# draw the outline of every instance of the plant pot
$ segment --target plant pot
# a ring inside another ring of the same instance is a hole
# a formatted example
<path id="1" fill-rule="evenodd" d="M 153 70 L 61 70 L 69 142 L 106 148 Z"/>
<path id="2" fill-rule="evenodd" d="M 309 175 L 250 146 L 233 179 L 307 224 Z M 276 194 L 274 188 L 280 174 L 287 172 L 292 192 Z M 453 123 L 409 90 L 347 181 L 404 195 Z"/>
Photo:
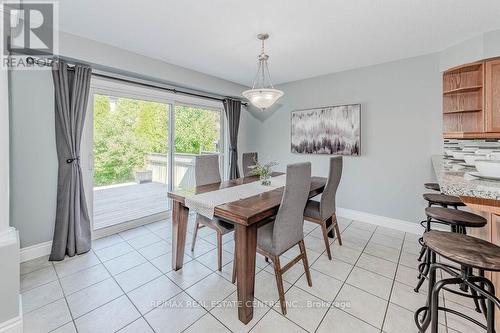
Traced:
<path id="1" fill-rule="evenodd" d="M 264 186 L 270 186 L 271 184 L 271 176 L 269 175 L 261 175 L 260 178 L 261 184 Z"/>
<path id="2" fill-rule="evenodd" d="M 135 182 L 139 184 L 152 182 L 152 171 L 150 170 L 147 170 L 143 171 L 136 171 L 135 174 Z"/>

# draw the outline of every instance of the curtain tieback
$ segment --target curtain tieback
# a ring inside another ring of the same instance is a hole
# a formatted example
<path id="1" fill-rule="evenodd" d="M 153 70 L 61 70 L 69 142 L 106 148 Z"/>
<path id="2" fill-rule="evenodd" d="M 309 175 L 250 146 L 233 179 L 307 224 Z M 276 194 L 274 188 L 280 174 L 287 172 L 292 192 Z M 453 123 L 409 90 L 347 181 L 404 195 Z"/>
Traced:
<path id="1" fill-rule="evenodd" d="M 75 161 L 79 161 L 80 160 L 80 156 L 78 156 L 76 157 L 68 158 L 66 161 L 67 164 L 70 164 Z"/>
<path id="2" fill-rule="evenodd" d="M 237 150 L 237 148 L 232 147 L 228 149 L 232 152 L 236 152 Z"/>

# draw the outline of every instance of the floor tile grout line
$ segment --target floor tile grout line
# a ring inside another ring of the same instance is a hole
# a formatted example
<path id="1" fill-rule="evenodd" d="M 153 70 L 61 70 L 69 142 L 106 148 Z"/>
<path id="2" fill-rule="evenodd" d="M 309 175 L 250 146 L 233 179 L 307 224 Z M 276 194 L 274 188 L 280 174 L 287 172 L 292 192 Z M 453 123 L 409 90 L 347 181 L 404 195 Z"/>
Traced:
<path id="1" fill-rule="evenodd" d="M 73 322 L 76 330 L 78 331 L 75 323 L 74 323 L 76 319 L 80 318 L 89 313 L 115 300 L 124 295 L 126 295 L 129 300 L 134 306 L 137 310 L 139 314 L 141 314 L 135 305 L 130 299 L 127 294 L 116 280 L 111 272 L 107 268 L 102 260 L 96 255 L 94 250 L 90 248 L 90 252 L 98 259 L 99 263 L 74 272 L 68 275 L 61 278 L 59 274 L 55 268 L 56 265 L 53 263 L 51 263 L 56 274 L 58 283 L 62 291 L 63 297 L 46 304 L 30 311 L 25 314 L 25 315 L 32 312 L 40 309 L 46 306 L 54 303 L 64 298 L 64 299 Z M 67 296 L 69 296 L 86 289 L 101 282 L 111 278 L 115 281 L 121 290 L 122 290 L 123 294 L 109 301 L 104 303 L 97 307 L 75 318 L 72 313 L 71 309 L 67 300 Z M 105 279 L 100 281 L 92 284 L 73 293 L 66 295 L 62 286 L 60 280 L 82 272 L 83 271 L 97 266 L 101 264 L 110 276 Z M 142 264 L 139 264 L 128 269 L 122 272 L 115 274 L 118 275 L 141 265 Z M 149 281 L 132 290 L 134 290 L 154 280 L 154 279 Z M 149 260 L 143 256 L 147 263 Z M 56 280 L 47 283 L 43 285 L 50 283 L 57 281 Z M 68 322 L 60 326 L 61 327 L 65 325 L 70 322 Z M 77 256 L 70 258 L 78 258 Z M 38 288 L 38 287 L 31 289 L 32 290 Z M 139 252 L 138 251 L 134 249 L 135 252 Z M 151 263 L 155 268 L 154 264 Z M 121 237 L 118 233 L 117 235 Z M 130 323 L 126 325 L 127 327 Z M 134 251 L 128 252 L 130 253 Z M 139 253 L 141 256 L 143 255 Z M 120 256 L 116 257 L 117 258 Z M 33 271 L 34 272 L 37 270 Z M 120 328 L 121 329 L 124 327 Z"/>
<path id="2" fill-rule="evenodd" d="M 310 269 L 312 269 L 316 271 L 318 271 L 311 267 L 321 258 L 322 254 L 323 256 L 326 252 L 326 247 L 325 249 L 313 262 L 309 264 Z M 328 312 L 331 307 L 331 304 L 330 306 L 325 313 L 321 319 L 318 325 L 315 330 L 316 331 L 321 325 Z M 350 221 L 348 225 L 342 230 L 341 234 L 343 234 L 352 223 L 353 220 L 348 220 Z M 344 281 L 332 301 L 332 304 L 342 288 L 345 282 L 346 281 Z M 321 273 L 335 279 L 334 277 L 324 273 L 320 272 Z M 291 286 L 295 286 L 298 281 L 300 278 L 296 280 L 296 282 Z M 335 237 L 334 236 L 334 240 L 339 238 L 337 237 L 339 236 Z M 297 288 L 298 288 L 302 290 L 298 285 Z M 338 260 L 342 261 L 343 260 L 337 259 Z M 303 273 L 301 277 L 304 275 Z M 331 246 L 331 244 L 328 245 Z M 306 292 L 309 294 L 307 291 Z"/>
<path id="3" fill-rule="evenodd" d="M 259 322 L 263 319 L 268 312 L 272 310 L 272 307 L 271 307 L 267 305 L 257 298 L 257 301 L 263 304 L 263 306 L 265 306 L 269 308 L 259 320 L 251 327 L 250 328 L 247 332 L 251 331 L 258 323 Z M 233 294 L 236 292 L 237 294 L 237 290 L 235 291 L 226 297 L 221 301 L 223 301 L 229 298 Z M 211 313 L 213 309 L 212 308 L 209 312 Z M 263 269 L 262 269 L 258 272 L 260 273 Z M 213 315 L 217 320 L 218 318 Z M 256 275 L 258 274 L 257 272 Z M 255 296 L 254 297 L 255 299 Z"/>
<path id="4" fill-rule="evenodd" d="M 102 247 L 97 249 L 93 248 L 92 249 L 94 252 L 109 248 L 116 245 L 121 243 L 126 242 L 126 240 L 122 238 L 119 234 L 120 233 L 117 233 L 110 235 L 100 238 L 92 240 L 92 241 L 96 241 L 102 239 L 114 236 L 117 236 L 122 240 L 115 243 Z"/>
<path id="5" fill-rule="evenodd" d="M 48 262 L 50 262 L 50 265 L 45 267 L 41 267 L 37 268 L 32 271 L 22 274 L 20 274 L 20 277 L 22 277 L 29 274 L 34 273 L 47 268 L 50 266 L 51 266 L 55 269 L 53 262 L 49 261 L 49 255 L 47 255 L 40 257 L 36 258 L 26 261 L 27 262 L 29 262 L 33 260 L 44 258 L 46 257 Z M 25 262 L 21 262 L 20 265 L 21 267 Z"/>
<path id="6" fill-rule="evenodd" d="M 387 304 L 383 319 L 382 323 L 381 332 L 384 328 L 384 327 L 387 316 L 388 309 L 391 302 L 392 294 L 394 287 L 396 279 L 397 274 L 399 269 L 399 264 L 403 250 L 402 252 L 402 248 L 404 243 L 404 239 L 403 240 L 403 244 L 402 244 L 399 252 L 398 263 L 396 269 L 396 270 L 394 273 L 394 277 L 393 277 L 390 291 L 389 296 L 388 304 Z M 403 237 L 406 238 L 406 232 Z"/>
<path id="7" fill-rule="evenodd" d="M 24 294 L 34 290 L 41 287 L 45 286 L 58 280 L 57 276 L 55 279 L 48 281 L 39 285 L 37 285 L 25 290 L 20 290 L 20 294 Z"/>
<path id="8" fill-rule="evenodd" d="M 189 325 L 189 326 L 184 329 L 180 331 L 180 333 L 184 333 L 185 332 L 194 325 L 205 317 L 207 316 L 211 316 L 213 318 L 228 330 L 229 332 L 233 333 L 235 333 L 231 330 L 223 323 L 217 318 L 208 311 L 208 312 Z"/>
<path id="9" fill-rule="evenodd" d="M 57 271 L 54 266 L 54 268 L 57 278 L 57 280 L 63 294 L 63 297 L 69 313 L 70 314 L 71 322 L 72 322 L 76 332 L 78 333 L 78 329 L 76 328 L 76 324 L 74 323 L 74 319 L 73 314 L 69 305 L 68 301 L 64 292 L 64 290 L 60 281 L 59 275 Z M 93 251 L 92 248 L 90 251 L 94 252 Z M 63 325 L 59 326 L 62 327 Z M 64 324 L 65 325 L 68 323 Z"/>
<path id="10" fill-rule="evenodd" d="M 380 234 L 388 237 L 392 237 L 390 235 L 386 235 L 382 233 L 376 233 L 376 228 L 372 233 L 370 237 L 366 242 L 365 246 L 363 247 L 363 251 L 360 252 L 358 257 L 354 265 L 341 259 L 337 258 L 336 259 L 344 262 L 353 266 L 350 271 L 342 285 L 346 284 L 346 281 L 349 277 L 352 272 L 353 268 L 356 267 L 357 262 L 358 262 L 361 255 L 363 254 L 366 247 L 372 238 L 375 234 Z M 208 268 L 212 273 L 206 276 L 201 280 L 192 285 L 185 289 L 179 286 L 180 290 L 179 294 L 183 291 L 185 292 L 187 289 L 192 287 L 193 286 L 197 283 L 203 280 L 214 273 L 220 273 L 217 271 L 215 271 L 209 267 L 204 263 L 198 260 L 201 256 L 205 255 L 211 251 L 212 250 L 208 250 L 208 251 L 197 256 L 193 258 L 190 257 L 191 261 L 195 260 L 200 264 Z M 127 297 L 128 299 L 128 293 L 138 288 L 139 288 L 145 284 L 149 283 L 154 280 L 162 276 L 169 278 L 169 277 L 165 275 L 170 272 L 172 271 L 167 272 L 160 272 L 163 273 L 159 276 L 135 288 L 128 292 L 124 292 L 120 285 L 120 287 L 124 293 Z M 169 253 L 161 254 L 150 259 L 147 258 L 138 251 L 141 248 L 134 248 L 134 251 L 138 252 L 141 256 L 145 258 L 146 262 L 150 263 L 151 264 L 155 267 L 156 267 L 151 261 L 163 255 L 167 255 Z M 297 285 L 297 282 L 301 279 L 304 274 L 303 272 L 293 283 L 290 283 L 290 288 L 286 290 L 289 291 L 291 287 L 295 286 L 301 290 L 304 291 L 314 297 L 318 297 L 307 292 L 307 290 L 304 290 Z M 405 238 L 404 238 L 400 249 L 399 250 L 398 267 L 400 263 L 400 261 L 402 250 L 404 247 L 405 242 Z M 324 255 L 325 250 L 323 250 L 320 254 L 310 265 L 311 266 Z M 358 229 L 353 225 L 351 225 L 352 221 L 341 231 L 343 232 L 349 229 L 349 227 Z M 306 237 L 310 234 L 312 238 L 313 237 L 315 236 L 311 234 L 316 228 L 314 228 L 308 232 L 304 237 Z M 103 265 L 108 273 L 109 273 L 109 271 L 106 266 L 104 266 L 104 262 L 99 258 L 98 257 L 99 262 Z M 50 267 L 51 266 L 46 266 L 48 267 L 42 267 L 39 269 L 33 271 L 25 274 L 27 274 L 32 273 L 39 270 Z M 140 265 L 141 264 L 134 266 L 124 271 L 117 274 L 117 275 L 125 272 Z M 275 310 L 273 311 L 277 312 L 274 308 L 270 308 L 262 317 L 261 319 L 265 317 L 265 315 L 271 310 Z M 259 268 L 258 267 L 259 271 L 255 273 L 258 274 L 267 268 Z M 161 240 L 156 241 L 158 242 L 154 242 L 143 247 L 140 247 L 143 248 L 149 246 L 161 241 Z M 61 277 L 60 279 L 58 275 L 56 270 L 56 274 L 58 277 L 58 282 L 62 289 L 62 287 L 60 283 Z M 218 319 L 213 315 L 211 313 L 211 311 L 204 308 L 207 312 L 211 314 L 215 319 Z M 68 277 L 72 275 L 76 274 L 81 271 L 77 271 L 67 276 Z M 142 315 L 131 323 L 137 321 L 140 317 L 144 318 L 144 315 L 140 314 Z M 89 269 L 96 266 L 97 264 L 96 265 L 90 266 L 84 269 Z M 227 280 L 222 274 L 218 274 L 219 276 L 223 278 L 227 281 Z M 63 293 L 66 302 L 67 304 L 66 296 L 72 295 L 70 294 L 67 295 Z M 110 274 L 110 278 L 111 277 L 116 281 L 113 274 Z M 325 315 L 320 322 L 319 326 L 318 327 L 320 326 L 323 320 L 326 315 L 326 312 Z M 330 245 L 331 247 L 334 243 L 334 239 Z M 251 328 L 252 330 L 260 320 Z M 209 235 L 206 236 L 201 238 L 206 238 L 211 236 Z M 226 264 L 226 266 L 230 264 L 232 260 Z M 55 271 L 55 268 L 53 264 L 51 265 Z M 226 298 L 230 296 L 230 295 L 234 293 L 234 290 L 231 294 L 226 297 Z M 198 319 L 199 321 L 202 317 L 206 316 L 204 315 Z M 62 326 L 66 325 L 70 322 L 63 324 Z M 358 319 L 361 320 L 361 319 L 354 316 L 353 317 Z M 233 240 L 228 240 L 226 243 L 227 243 Z M 350 249 L 358 251 L 358 250 L 350 248 L 348 249 Z M 153 231 L 149 229 L 148 229 L 151 233 Z M 383 276 L 375 272 L 372 273 L 377 274 Z M 125 327 L 131 324 L 130 323 L 125 326 L 123 327 Z M 125 240 L 124 241 L 128 243 L 128 242 L 129 241 Z M 325 273 L 319 272 L 323 275 Z M 393 281 L 393 286 L 394 284 L 395 278 Z M 289 321 L 293 322 L 293 321 L 289 319 Z M 69 306 L 67 303 L 68 308 L 69 310 Z M 175 284 L 174 280 L 172 282 Z M 352 315 L 348 313 L 351 317 Z M 101 305 L 102 306 L 106 304 L 108 303 Z M 356 288 L 358 287 L 352 286 Z M 387 313 L 387 309 L 386 307 L 386 311 Z M 95 310 L 95 309 L 91 310 L 91 311 Z M 265 271 L 268 273 L 270 272 Z M 163 237 L 162 240 L 164 240 Z M 82 290 L 86 288 L 81 289 Z M 140 237 L 142 236 L 137 236 Z M 382 245 L 384 244 L 379 244 Z M 91 286 L 90 284 L 89 287 Z M 327 312 L 329 311 L 328 309 Z M 385 322 L 385 317 L 384 320 Z M 225 326 L 223 323 L 222 324 Z M 76 329 L 76 324 L 75 327 Z"/>
<path id="11" fill-rule="evenodd" d="M 274 309 L 274 305 L 268 313 L 271 311 L 273 311 L 279 315 L 280 315 L 285 319 L 289 321 L 295 325 L 299 327 L 306 332 L 311 332 L 309 331 L 299 324 L 295 322 L 291 319 L 286 316 L 283 316 L 282 313 L 278 312 L 278 310 Z"/>
<path id="12" fill-rule="evenodd" d="M 130 298 L 129 296 L 115 278 L 114 276 L 103 263 L 100 259 L 99 257 L 98 259 L 111 276 L 111 277 L 121 290 L 122 290 L 123 294 L 118 297 L 107 303 L 103 304 L 100 306 L 91 311 L 87 312 L 87 314 L 123 296 L 124 295 L 136 310 L 139 315 L 139 317 L 143 317 L 143 316 L 141 312 Z M 130 324 L 136 320 L 133 321 L 118 329 L 115 331 L 119 331 Z M 155 331 L 152 326 L 151 326 L 147 320 L 145 320 L 148 325 L 152 329 L 154 333 Z M 131 269 L 140 265 L 138 265 L 131 268 L 129 269 Z M 145 257 L 146 262 L 149 262 Z M 83 317 L 83 315 L 79 317 L 79 318 Z M 75 326 L 76 328 L 76 324 L 75 322 Z M 146 282 L 149 283 L 150 281 Z M 120 274 L 124 272 L 119 273 Z"/>
<path id="13" fill-rule="evenodd" d="M 255 324 L 255 325 L 250 328 L 250 331 L 266 316 L 269 312 L 274 310 L 276 312 L 273 308 L 277 302 L 276 299 L 271 306 L 268 305 L 263 301 L 254 296 L 255 300 L 256 299 L 263 304 L 269 307 L 271 309 L 265 313 Z M 285 292 L 285 294 L 290 290 L 305 273 L 302 273 L 299 277 L 294 283 L 289 283 L 290 285 Z M 286 316 L 282 316 L 287 319 L 291 322 L 304 330 L 304 331 L 308 332 L 310 332 Z M 326 249 L 320 253 L 320 254 L 310 265 L 309 263 L 310 268 L 326 251 Z M 266 270 L 263 267 L 260 271 L 255 274 L 256 275 Z M 314 229 L 304 236 L 304 238 L 312 232 L 315 228 Z M 307 293 L 310 295 L 317 298 L 318 297 L 313 295 L 309 293 Z M 266 271 L 267 274 L 273 275 L 273 274 Z M 297 286 L 301 291 L 302 289 Z M 228 296 L 232 295 L 232 293 Z M 311 250 L 312 252 L 312 249 L 308 249 Z M 266 265 L 269 266 L 270 264 Z"/>
<path id="14" fill-rule="evenodd" d="M 334 305 L 335 299 L 339 296 L 337 295 L 341 292 L 354 268 L 359 260 L 359 259 L 361 255 L 360 255 L 350 270 L 348 274 L 339 289 L 339 291 L 335 297 L 332 301 L 332 303 L 323 316 L 319 323 L 314 332 L 318 332 L 317 331 L 330 311 Z M 370 240 L 375 232 L 376 228 L 372 233 L 370 237 L 364 247 L 361 253 L 363 253 L 366 248 L 367 247 Z M 343 234 L 347 228 L 352 226 L 353 219 L 351 222 L 348 227 L 346 227 L 343 232 L 340 233 Z M 355 317 L 357 319 L 361 320 L 361 319 L 351 314 L 351 316 Z M 374 325 L 369 324 L 372 326 Z"/>

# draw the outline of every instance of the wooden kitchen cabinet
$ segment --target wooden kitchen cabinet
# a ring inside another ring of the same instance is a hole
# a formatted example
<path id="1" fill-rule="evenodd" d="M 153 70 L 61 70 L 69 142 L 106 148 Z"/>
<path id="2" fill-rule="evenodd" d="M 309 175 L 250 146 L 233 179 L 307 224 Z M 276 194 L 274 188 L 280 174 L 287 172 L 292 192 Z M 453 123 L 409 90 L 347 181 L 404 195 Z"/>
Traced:
<path id="1" fill-rule="evenodd" d="M 443 73 L 443 138 L 500 138 L 500 59 L 491 60 L 482 61 L 464 65 L 453 68 Z"/>
<path id="2" fill-rule="evenodd" d="M 471 236 L 480 238 L 500 246 L 500 201 L 498 200 L 474 198 L 462 196 L 460 198 L 467 206 L 466 210 L 471 211 L 486 218 L 488 222 L 486 226 L 482 228 L 467 228 L 467 233 Z M 486 272 L 486 277 L 492 281 L 495 287 L 495 293 L 498 298 L 500 298 L 500 272 Z M 500 332 L 500 309 L 495 306 L 495 327 L 497 332 Z"/>
<path id="3" fill-rule="evenodd" d="M 486 132 L 500 132 L 500 59 L 495 60 L 487 61 L 485 63 L 485 112 L 486 128 Z"/>

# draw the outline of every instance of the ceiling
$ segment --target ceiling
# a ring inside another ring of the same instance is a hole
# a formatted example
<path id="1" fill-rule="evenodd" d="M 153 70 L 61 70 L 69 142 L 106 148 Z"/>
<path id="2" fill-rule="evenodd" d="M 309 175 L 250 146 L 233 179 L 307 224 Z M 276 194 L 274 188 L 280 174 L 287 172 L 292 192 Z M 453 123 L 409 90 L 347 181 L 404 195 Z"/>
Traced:
<path id="1" fill-rule="evenodd" d="M 245 85 L 251 85 L 255 75 L 260 44 L 256 37 L 258 32 L 268 32 L 271 36 L 266 47 L 270 56 L 270 69 L 273 81 L 277 84 L 340 71 L 440 51 L 452 45 L 487 31 L 500 29 L 500 1 L 496 0 L 251 0 L 63 0 L 60 4 L 60 30 L 74 34 Z"/>

